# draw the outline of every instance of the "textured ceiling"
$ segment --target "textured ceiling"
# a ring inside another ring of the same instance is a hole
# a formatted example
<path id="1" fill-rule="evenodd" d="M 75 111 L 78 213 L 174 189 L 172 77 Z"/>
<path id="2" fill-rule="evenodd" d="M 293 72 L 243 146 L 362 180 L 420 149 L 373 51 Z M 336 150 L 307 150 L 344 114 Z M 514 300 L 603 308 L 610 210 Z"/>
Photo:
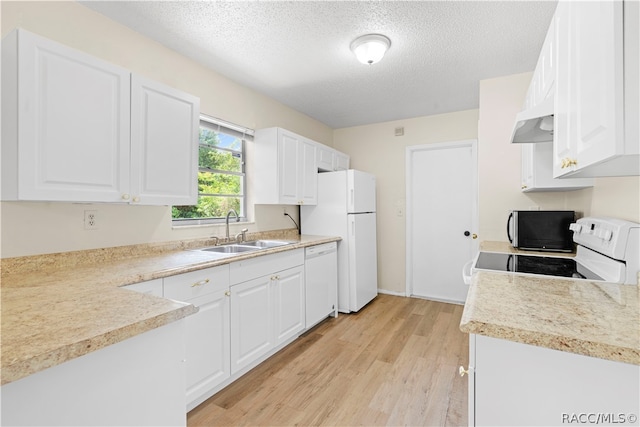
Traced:
<path id="1" fill-rule="evenodd" d="M 374 1 L 87 1 L 82 4 L 203 64 L 234 81 L 267 95 L 334 128 L 338 128 L 478 108 L 478 80 L 533 70 L 556 5 L 556 1 Z M 356 37 L 368 33 L 381 33 L 390 38 L 392 44 L 383 61 L 370 66 L 359 63 L 348 47 Z"/>

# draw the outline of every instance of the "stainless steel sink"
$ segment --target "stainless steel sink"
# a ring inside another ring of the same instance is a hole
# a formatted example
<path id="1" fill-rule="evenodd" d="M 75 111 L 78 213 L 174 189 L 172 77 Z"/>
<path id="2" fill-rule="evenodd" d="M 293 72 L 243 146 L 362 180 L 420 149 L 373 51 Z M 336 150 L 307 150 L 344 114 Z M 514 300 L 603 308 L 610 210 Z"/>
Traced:
<path id="1" fill-rule="evenodd" d="M 294 242 L 274 240 L 258 240 L 252 241 L 231 244 L 227 244 L 199 249 L 199 251 L 203 251 L 229 255 L 272 248 L 291 244 Z"/>
<path id="2" fill-rule="evenodd" d="M 232 254 L 245 252 L 258 250 L 261 248 L 251 246 L 247 246 L 235 244 L 229 245 L 223 245 L 198 249 L 202 251 Z"/>
<path id="3" fill-rule="evenodd" d="M 294 243 L 289 241 L 267 240 L 258 240 L 254 241 L 243 242 L 238 245 L 249 246 L 259 248 L 270 248 L 288 245 Z"/>

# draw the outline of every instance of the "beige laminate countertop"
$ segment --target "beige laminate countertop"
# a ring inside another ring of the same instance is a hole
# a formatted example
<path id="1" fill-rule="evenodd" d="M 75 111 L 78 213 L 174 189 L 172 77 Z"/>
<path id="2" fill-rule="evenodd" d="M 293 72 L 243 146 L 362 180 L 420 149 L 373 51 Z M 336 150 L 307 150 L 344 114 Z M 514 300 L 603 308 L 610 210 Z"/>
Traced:
<path id="1" fill-rule="evenodd" d="M 633 364 L 640 365 L 640 318 L 639 289 L 638 285 L 625 285 L 612 283 L 480 271 L 473 274 L 471 283 L 460 325 L 462 331 L 594 357 Z M 483 245 L 483 250 L 503 252 L 498 245 Z"/>
<path id="2" fill-rule="evenodd" d="M 1 383 L 6 384 L 37 372 L 180 319 L 198 311 L 192 305 L 120 288 L 121 286 L 229 263 L 234 261 L 341 240 L 337 237 L 305 236 L 290 233 L 283 237 L 294 243 L 286 246 L 246 253 L 237 256 L 222 258 L 210 253 L 191 249 L 212 244 L 204 239 L 166 247 L 156 244 L 6 259 L 2 259 L 1 294 Z"/>

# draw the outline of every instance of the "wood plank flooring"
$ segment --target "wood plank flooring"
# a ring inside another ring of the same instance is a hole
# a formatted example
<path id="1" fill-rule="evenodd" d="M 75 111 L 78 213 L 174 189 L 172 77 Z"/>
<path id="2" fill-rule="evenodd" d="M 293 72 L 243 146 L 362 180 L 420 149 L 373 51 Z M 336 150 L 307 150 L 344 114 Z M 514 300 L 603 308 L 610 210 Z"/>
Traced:
<path id="1" fill-rule="evenodd" d="M 358 313 L 329 318 L 259 366 L 190 412 L 187 421 L 188 426 L 290 426 L 299 425 L 328 426 L 377 425 L 400 426 L 458 426 L 467 424 L 467 377 L 460 377 L 456 371 L 460 365 L 468 366 L 468 335 L 458 331 L 463 306 L 412 298 L 381 295 Z"/>

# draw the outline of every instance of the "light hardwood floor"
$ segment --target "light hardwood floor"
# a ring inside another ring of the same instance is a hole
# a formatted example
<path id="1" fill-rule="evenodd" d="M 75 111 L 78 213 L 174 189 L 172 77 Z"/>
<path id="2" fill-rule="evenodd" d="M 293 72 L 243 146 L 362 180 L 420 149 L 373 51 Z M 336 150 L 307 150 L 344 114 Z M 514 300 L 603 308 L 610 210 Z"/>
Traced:
<path id="1" fill-rule="evenodd" d="M 381 295 L 359 312 L 328 319 L 302 336 L 293 343 L 193 410 L 188 415 L 187 426 L 282 426 L 305 425 L 340 426 L 362 425 L 457 426 L 467 424 L 467 377 L 460 377 L 456 371 L 460 365 L 468 366 L 468 336 L 458 330 L 463 306 L 418 299 Z"/>

